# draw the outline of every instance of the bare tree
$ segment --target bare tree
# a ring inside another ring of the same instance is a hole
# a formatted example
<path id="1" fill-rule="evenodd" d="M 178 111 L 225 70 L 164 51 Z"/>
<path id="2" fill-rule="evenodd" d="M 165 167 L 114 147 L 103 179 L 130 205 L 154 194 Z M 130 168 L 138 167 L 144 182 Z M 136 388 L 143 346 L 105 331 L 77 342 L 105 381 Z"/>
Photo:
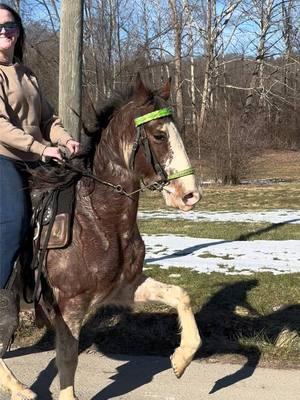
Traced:
<path id="1" fill-rule="evenodd" d="M 216 0 L 207 0 L 206 26 L 204 34 L 205 50 L 205 72 L 202 97 L 201 105 L 200 109 L 198 127 L 200 132 L 203 131 L 207 111 L 213 104 L 213 93 L 216 87 L 214 80 L 218 74 L 216 67 L 218 66 L 218 58 L 219 54 L 218 39 L 223 33 L 231 18 L 235 10 L 241 2 L 241 0 L 230 0 L 228 4 L 226 4 L 219 15 L 217 13 L 217 7 Z"/>
<path id="2" fill-rule="evenodd" d="M 20 0 L 13 0 L 12 3 L 14 4 L 12 4 L 15 10 L 19 13 L 20 13 Z"/>
<path id="3" fill-rule="evenodd" d="M 183 103 L 182 80 L 182 38 L 183 22 L 182 18 L 183 14 L 179 9 L 179 3 L 175 0 L 168 0 L 170 8 L 171 17 L 174 34 L 174 76 L 175 90 L 176 106 L 177 116 L 179 123 L 180 129 L 184 128 Z"/>

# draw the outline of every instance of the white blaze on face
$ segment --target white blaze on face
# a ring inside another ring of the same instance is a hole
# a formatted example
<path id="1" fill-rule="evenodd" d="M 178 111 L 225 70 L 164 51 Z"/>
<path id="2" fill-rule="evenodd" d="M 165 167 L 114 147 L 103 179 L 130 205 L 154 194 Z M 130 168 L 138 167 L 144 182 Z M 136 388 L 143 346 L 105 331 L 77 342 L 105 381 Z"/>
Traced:
<path id="1" fill-rule="evenodd" d="M 200 197 L 199 191 L 196 184 L 195 175 L 188 175 L 181 178 L 176 179 L 170 182 L 166 187 L 164 191 L 164 195 L 167 205 L 169 205 L 186 211 L 192 208 L 194 204 L 196 204 Z M 165 170 L 168 176 L 185 170 L 192 167 L 188 157 L 178 130 L 173 122 L 168 122 L 163 125 L 161 130 L 167 133 L 169 141 L 170 153 L 170 158 L 166 161 Z"/>

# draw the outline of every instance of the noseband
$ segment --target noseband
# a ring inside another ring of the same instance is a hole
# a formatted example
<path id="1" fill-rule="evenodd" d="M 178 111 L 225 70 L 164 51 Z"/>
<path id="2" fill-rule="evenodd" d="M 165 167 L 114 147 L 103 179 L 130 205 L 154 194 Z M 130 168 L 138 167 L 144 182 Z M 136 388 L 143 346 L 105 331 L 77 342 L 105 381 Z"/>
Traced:
<path id="1" fill-rule="evenodd" d="M 190 168 L 180 171 L 178 171 L 170 175 L 168 175 L 159 162 L 154 151 L 153 150 L 147 136 L 145 129 L 145 124 L 151 121 L 168 116 L 172 115 L 172 110 L 168 107 L 151 112 L 139 117 L 135 118 L 134 122 L 136 127 L 136 136 L 132 148 L 132 150 L 129 161 L 129 166 L 132 170 L 134 166 L 135 157 L 139 147 L 143 149 L 146 159 L 152 166 L 156 174 L 160 176 L 160 180 L 155 182 L 150 187 L 150 189 L 155 190 L 162 190 L 164 186 L 173 180 L 186 176 L 194 174 L 194 169 Z"/>

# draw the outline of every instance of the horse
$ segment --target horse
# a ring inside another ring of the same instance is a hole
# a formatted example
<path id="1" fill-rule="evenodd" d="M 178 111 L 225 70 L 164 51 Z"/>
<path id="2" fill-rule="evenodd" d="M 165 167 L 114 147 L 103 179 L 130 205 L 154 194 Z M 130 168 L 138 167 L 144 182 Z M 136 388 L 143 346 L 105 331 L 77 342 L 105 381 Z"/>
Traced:
<path id="1" fill-rule="evenodd" d="M 51 286 L 54 303 L 47 306 L 52 309 L 51 319 L 56 335 L 56 360 L 60 383 L 59 400 L 75 400 L 74 379 L 78 361 L 78 344 L 79 334 L 87 315 L 99 307 L 105 305 L 131 306 L 135 303 L 160 302 L 177 309 L 181 333 L 180 344 L 171 357 L 171 364 L 176 377 L 181 377 L 201 344 L 201 340 L 192 310 L 188 294 L 180 287 L 160 282 L 143 274 L 143 263 L 145 255 L 145 246 L 138 229 L 137 222 L 138 201 L 142 182 L 148 187 L 161 190 L 166 204 L 184 211 L 191 210 L 200 199 L 200 192 L 180 135 L 167 104 L 170 94 L 170 79 L 158 91 L 150 90 L 138 75 L 130 93 L 123 98 L 115 98 L 98 113 L 98 127 L 89 133 L 94 143 L 91 154 L 91 175 L 77 182 L 75 198 L 76 202 L 71 243 L 65 248 L 49 250 L 46 258 L 48 284 Z M 0 359 L 0 381 L 11 393 L 11 399 L 36 400 L 36 394 L 18 380 Z"/>

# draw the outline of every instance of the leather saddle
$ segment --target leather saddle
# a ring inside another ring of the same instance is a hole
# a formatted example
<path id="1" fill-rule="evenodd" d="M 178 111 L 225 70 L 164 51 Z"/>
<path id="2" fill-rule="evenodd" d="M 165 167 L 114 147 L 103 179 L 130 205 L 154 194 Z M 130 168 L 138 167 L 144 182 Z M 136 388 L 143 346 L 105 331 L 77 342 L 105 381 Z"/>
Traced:
<path id="1" fill-rule="evenodd" d="M 34 243 L 37 249 L 54 249 L 66 247 L 70 242 L 72 234 L 72 223 L 74 210 L 75 196 L 75 182 L 73 184 L 63 188 L 56 188 L 48 191 L 35 189 L 31 192 L 32 214 L 32 224 L 34 231 Z"/>

